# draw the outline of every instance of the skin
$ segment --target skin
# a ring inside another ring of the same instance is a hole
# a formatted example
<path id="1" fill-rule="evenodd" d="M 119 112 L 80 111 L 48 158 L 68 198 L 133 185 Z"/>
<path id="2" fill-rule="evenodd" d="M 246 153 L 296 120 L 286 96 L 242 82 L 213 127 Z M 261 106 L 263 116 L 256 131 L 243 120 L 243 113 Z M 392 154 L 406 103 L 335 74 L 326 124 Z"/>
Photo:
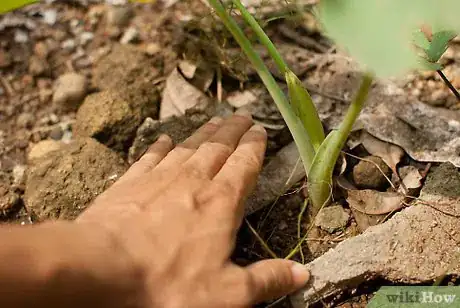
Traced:
<path id="1" fill-rule="evenodd" d="M 251 116 L 240 110 L 234 115 L 228 119 L 214 118 L 183 143 L 175 146 L 167 135 L 160 137 L 140 160 L 134 164 L 122 178 L 96 199 L 92 206 L 74 222 L 57 222 L 28 227 L 3 227 L 0 231 L 0 307 L 159 307 L 163 308 L 196 307 L 250 307 L 256 303 L 288 294 L 305 285 L 310 276 L 304 266 L 288 260 L 266 260 L 242 268 L 231 262 L 230 256 L 235 244 L 236 234 L 243 218 L 245 199 L 253 188 L 262 165 L 266 144 L 266 131 L 260 126 L 253 126 Z"/>

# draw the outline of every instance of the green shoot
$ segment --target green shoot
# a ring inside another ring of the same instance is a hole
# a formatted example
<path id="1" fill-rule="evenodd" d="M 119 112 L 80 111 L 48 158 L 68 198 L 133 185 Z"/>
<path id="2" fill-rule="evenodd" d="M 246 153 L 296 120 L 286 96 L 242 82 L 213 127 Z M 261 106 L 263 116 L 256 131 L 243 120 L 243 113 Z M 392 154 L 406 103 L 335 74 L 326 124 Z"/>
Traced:
<path id="1" fill-rule="evenodd" d="M 289 92 L 289 102 L 279 87 L 263 62 L 247 38 L 227 11 L 221 2 L 217 0 L 207 0 L 238 43 L 255 68 L 279 109 L 289 128 L 298 147 L 308 178 L 308 187 L 313 213 L 318 212 L 320 208 L 330 201 L 332 182 L 332 173 L 339 154 L 346 141 L 354 123 L 363 106 L 372 82 L 371 74 L 365 75 L 361 87 L 355 100 L 351 105 L 340 127 L 325 138 L 324 131 L 316 109 L 311 97 L 298 78 L 289 68 L 272 42 L 255 19 L 238 0 L 232 0 L 233 5 L 237 8 L 243 18 L 255 33 L 259 40 L 267 49 L 270 55 L 276 64 L 279 71 L 285 74 Z"/>
<path id="2" fill-rule="evenodd" d="M 36 0 L 2 0 L 0 4 L 0 14 L 4 14 L 5 13 L 21 7 L 25 6 L 29 4 L 35 3 L 38 1 Z"/>

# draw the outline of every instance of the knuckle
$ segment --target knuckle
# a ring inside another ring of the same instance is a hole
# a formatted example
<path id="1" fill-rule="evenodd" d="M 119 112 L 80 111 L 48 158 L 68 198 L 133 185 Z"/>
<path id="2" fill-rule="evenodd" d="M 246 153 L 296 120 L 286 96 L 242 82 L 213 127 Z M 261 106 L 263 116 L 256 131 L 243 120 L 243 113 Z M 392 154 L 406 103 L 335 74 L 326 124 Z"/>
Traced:
<path id="1" fill-rule="evenodd" d="M 213 153 L 213 155 L 226 156 L 230 156 L 231 154 L 234 150 L 231 146 L 228 145 L 223 143 L 207 141 L 203 143 L 200 147 L 203 151 L 211 153 Z"/>
<path id="2" fill-rule="evenodd" d="M 235 153 L 228 159 L 227 163 L 234 166 L 243 166 L 247 169 L 257 171 L 260 169 L 260 162 L 258 157 L 254 154 L 249 154 Z"/>

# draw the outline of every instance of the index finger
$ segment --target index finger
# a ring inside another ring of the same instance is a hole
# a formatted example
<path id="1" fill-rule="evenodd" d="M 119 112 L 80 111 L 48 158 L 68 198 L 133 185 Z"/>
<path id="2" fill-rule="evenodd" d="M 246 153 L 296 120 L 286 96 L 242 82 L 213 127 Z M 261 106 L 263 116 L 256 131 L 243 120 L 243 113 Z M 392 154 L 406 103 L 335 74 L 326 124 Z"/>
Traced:
<path id="1" fill-rule="evenodd" d="M 227 160 L 221 169 L 213 179 L 214 184 L 225 187 L 227 193 L 235 197 L 239 202 L 236 204 L 234 209 L 238 218 L 242 218 L 244 211 L 244 201 L 255 187 L 263 162 L 267 141 L 267 134 L 264 128 L 259 125 L 255 125 L 242 136 L 236 149 Z"/>

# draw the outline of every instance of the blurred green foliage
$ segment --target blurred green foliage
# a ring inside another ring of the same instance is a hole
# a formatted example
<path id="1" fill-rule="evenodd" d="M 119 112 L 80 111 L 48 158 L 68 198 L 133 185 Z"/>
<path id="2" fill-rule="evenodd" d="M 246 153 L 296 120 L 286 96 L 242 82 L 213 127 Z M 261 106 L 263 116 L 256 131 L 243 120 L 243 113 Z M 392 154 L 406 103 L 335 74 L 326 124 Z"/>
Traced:
<path id="1" fill-rule="evenodd" d="M 0 0 L 0 14 L 2 14 L 23 6 L 37 2 L 37 0 Z"/>

